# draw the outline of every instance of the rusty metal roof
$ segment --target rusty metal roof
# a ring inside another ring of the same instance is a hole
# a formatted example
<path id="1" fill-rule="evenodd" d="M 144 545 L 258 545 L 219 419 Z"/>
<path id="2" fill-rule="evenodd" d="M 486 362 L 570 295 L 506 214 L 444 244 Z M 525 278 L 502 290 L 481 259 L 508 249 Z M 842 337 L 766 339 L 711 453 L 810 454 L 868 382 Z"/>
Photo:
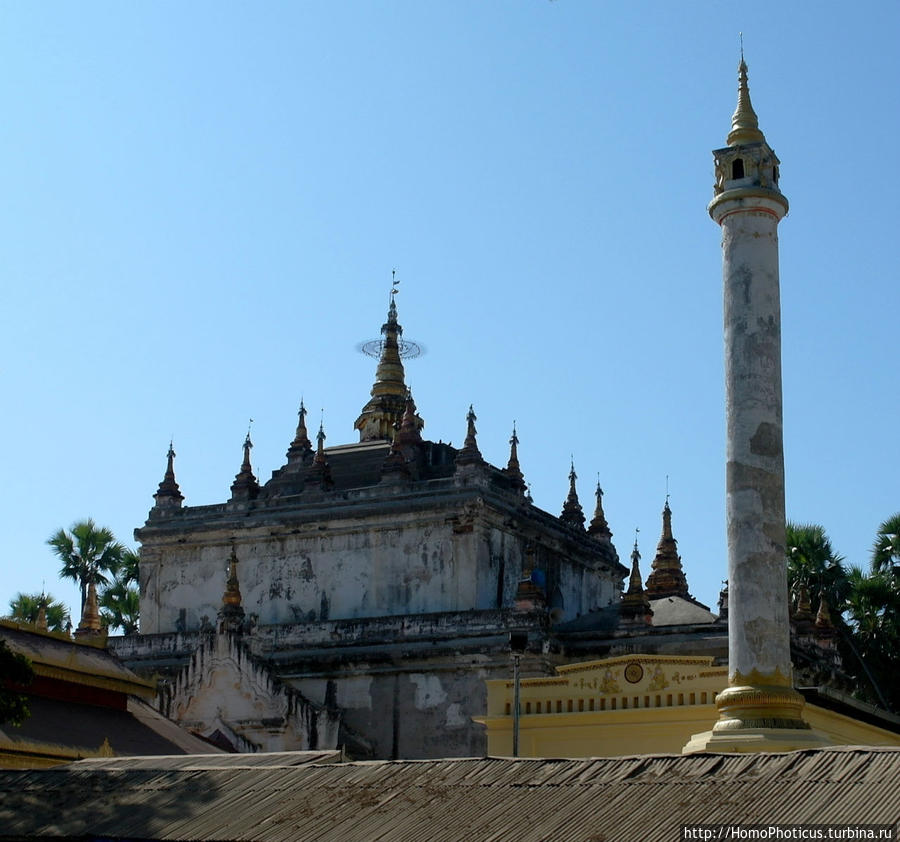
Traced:
<path id="1" fill-rule="evenodd" d="M 0 773 L 0 839 L 79 838 L 111 837 L 150 840 L 258 840 L 266 842 L 340 842 L 390 840 L 394 842 L 499 840 L 668 841 L 679 839 L 679 826 L 688 823 L 896 823 L 900 817 L 900 749 L 844 747 L 779 754 L 658 756 L 569 760 L 499 758 L 226 767 L 180 768 L 102 768 L 102 763 L 73 765 L 49 770 Z"/>
<path id="2" fill-rule="evenodd" d="M 67 767 L 93 771 L 138 770 L 151 769 L 161 771 L 184 770 L 194 771 L 220 769 L 257 768 L 261 767 L 282 768 L 314 763 L 323 764 L 339 762 L 343 759 L 341 749 L 333 750 L 247 753 L 242 754 L 232 753 L 127 757 L 101 757 L 84 759 Z"/>

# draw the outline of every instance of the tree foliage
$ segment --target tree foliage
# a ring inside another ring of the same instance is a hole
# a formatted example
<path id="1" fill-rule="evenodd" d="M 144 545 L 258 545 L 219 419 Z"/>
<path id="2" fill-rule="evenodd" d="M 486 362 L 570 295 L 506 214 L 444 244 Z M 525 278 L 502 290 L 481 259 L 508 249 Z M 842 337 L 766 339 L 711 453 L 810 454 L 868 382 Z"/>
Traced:
<path id="1" fill-rule="evenodd" d="M 135 551 L 125 548 L 121 561 L 113 572 L 113 580 L 103 590 L 99 599 L 101 611 L 101 620 L 108 630 L 120 629 L 124 634 L 133 634 L 138 632 L 139 624 L 138 555 Z"/>
<path id="2" fill-rule="evenodd" d="M 93 583 L 97 588 L 102 623 L 110 631 L 120 630 L 126 634 L 137 633 L 139 624 L 138 553 L 117 541 L 112 531 L 104 527 L 98 527 L 92 519 L 75 522 L 69 532 L 61 528 L 46 541 L 63 563 L 59 577 L 71 579 L 78 583 L 81 593 L 81 614 L 83 615 L 89 585 Z"/>
<path id="3" fill-rule="evenodd" d="M 110 579 L 121 566 L 126 549 L 115 537 L 109 528 L 98 527 L 92 519 L 74 522 L 69 532 L 61 528 L 46 541 L 62 562 L 60 577 L 73 580 L 79 585 L 81 594 L 80 614 L 83 614 L 88 587 L 92 583 L 98 587 L 109 584 Z"/>
<path id="4" fill-rule="evenodd" d="M 50 594 L 45 593 L 37 594 L 18 593 L 10 602 L 10 619 L 33 624 L 37 621 L 40 609 L 43 604 L 49 631 L 65 632 L 70 622 L 70 615 L 68 607 L 63 603 L 57 600 Z"/>
<path id="5" fill-rule="evenodd" d="M 900 576 L 900 511 L 880 524 L 872 550 L 871 561 L 871 566 L 873 570 Z"/>
<path id="6" fill-rule="evenodd" d="M 849 585 L 843 557 L 835 552 L 824 528 L 816 524 L 796 524 L 789 522 L 786 529 L 786 545 L 788 557 L 788 577 L 795 590 L 802 584 L 807 588 L 813 605 L 816 610 L 823 593 L 828 604 L 838 608 L 845 602 Z"/>
<path id="7" fill-rule="evenodd" d="M 823 527 L 816 524 L 787 524 L 786 541 L 789 585 L 795 600 L 802 585 L 808 591 L 813 612 L 817 611 L 821 596 L 825 596 L 839 634 L 838 643 L 845 669 L 858 679 L 855 694 L 866 700 L 895 710 L 900 709 L 900 537 L 900 513 L 887 520 L 879 526 L 872 552 L 871 569 L 867 572 L 857 565 L 845 566 L 843 557 L 835 552 Z"/>

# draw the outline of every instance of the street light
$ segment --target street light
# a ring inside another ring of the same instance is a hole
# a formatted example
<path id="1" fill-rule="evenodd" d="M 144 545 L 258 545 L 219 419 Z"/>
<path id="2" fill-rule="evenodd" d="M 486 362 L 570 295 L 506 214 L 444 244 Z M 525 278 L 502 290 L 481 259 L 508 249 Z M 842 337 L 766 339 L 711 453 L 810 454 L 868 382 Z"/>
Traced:
<path id="1" fill-rule="evenodd" d="M 528 637 L 526 632 L 509 632 L 509 647 L 513 656 L 514 668 L 514 691 L 513 714 L 513 757 L 519 757 L 519 730 L 520 708 L 520 659 L 527 647 Z"/>

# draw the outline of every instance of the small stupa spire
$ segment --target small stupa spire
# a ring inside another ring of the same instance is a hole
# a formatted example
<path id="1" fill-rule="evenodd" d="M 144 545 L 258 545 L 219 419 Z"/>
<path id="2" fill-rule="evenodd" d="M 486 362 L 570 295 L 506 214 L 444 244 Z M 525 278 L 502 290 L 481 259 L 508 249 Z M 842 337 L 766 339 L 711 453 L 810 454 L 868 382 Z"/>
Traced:
<path id="1" fill-rule="evenodd" d="M 326 435 L 324 431 L 324 421 L 322 418 L 317 436 L 317 447 L 311 468 L 311 472 L 314 477 L 318 478 L 319 483 L 322 490 L 330 490 L 333 486 L 333 481 L 331 473 L 331 469 L 326 456 L 324 448 L 324 443 L 326 439 Z"/>
<path id="2" fill-rule="evenodd" d="M 421 444 L 422 442 L 420 419 L 417 413 L 417 409 L 410 389 L 407 393 L 405 404 L 404 412 L 399 429 L 395 435 L 393 442 L 401 447 L 408 447 Z"/>
<path id="3" fill-rule="evenodd" d="M 818 630 L 832 630 L 834 626 L 831 616 L 830 608 L 825 594 L 823 590 L 820 594 L 820 601 L 815 621 L 815 625 Z"/>
<path id="4" fill-rule="evenodd" d="M 245 613 L 242 607 L 242 599 L 237 572 L 238 559 L 234 542 L 232 541 L 227 578 L 222 600 L 222 605 L 218 613 L 218 617 L 221 631 L 239 631 L 242 625 Z"/>
<path id="5" fill-rule="evenodd" d="M 75 633 L 75 638 L 90 636 L 99 636 L 103 634 L 102 626 L 95 583 L 91 581 L 88 586 L 87 597 L 84 607 L 81 619 Z"/>
<path id="6" fill-rule="evenodd" d="M 174 460 L 176 456 L 171 439 L 167 455 L 167 467 L 163 479 L 154 495 L 155 503 L 155 508 L 180 508 L 184 499 L 175 477 L 174 468 Z"/>
<path id="7" fill-rule="evenodd" d="M 232 543 L 226 587 L 223 596 L 223 605 L 228 606 L 239 606 L 243 603 L 237 575 L 237 566 L 238 560 L 236 554 L 236 549 L 234 543 Z"/>
<path id="8" fill-rule="evenodd" d="M 248 430 L 243 445 L 243 459 L 241 467 L 231 487 L 232 496 L 230 500 L 251 500 L 257 497 L 260 489 L 259 484 L 252 470 L 250 454 L 253 444 Z"/>
<path id="9" fill-rule="evenodd" d="M 813 620 L 809 590 L 806 582 L 800 582 L 797 592 L 797 604 L 792 619 L 799 622 L 808 622 Z"/>
<path id="10" fill-rule="evenodd" d="M 659 598 L 673 596 L 679 596 L 690 599 L 687 582 L 682 567 L 681 559 L 677 552 L 677 543 L 673 536 L 671 522 L 672 513 L 669 504 L 667 495 L 663 513 L 663 522 L 662 533 L 657 548 L 656 555 L 652 563 L 652 571 L 647 581 L 647 592 L 650 598 Z"/>
<path id="11" fill-rule="evenodd" d="M 47 600 L 43 591 L 38 599 L 38 611 L 34 626 L 38 629 L 45 632 L 49 630 L 46 612 L 46 606 Z"/>
<path id="12" fill-rule="evenodd" d="M 383 467 L 384 476 L 398 477 L 396 476 L 412 477 L 416 461 L 422 442 L 415 403 L 410 389 L 407 395 L 403 417 Z"/>
<path id="13" fill-rule="evenodd" d="M 612 533 L 609 527 L 603 510 L 602 503 L 603 492 L 598 475 L 598 479 L 595 492 L 596 498 L 596 504 L 594 514 L 587 530 L 589 534 L 599 540 L 611 540 Z"/>
<path id="14" fill-rule="evenodd" d="M 732 128 L 727 137 L 728 146 L 734 146 L 765 141 L 764 133 L 759 129 L 758 119 L 751 102 L 748 81 L 748 70 L 743 55 L 743 47 L 741 47 L 741 57 L 738 76 L 739 82 L 737 107 L 732 117 Z"/>
<path id="15" fill-rule="evenodd" d="M 638 530 L 636 529 L 633 549 L 631 557 L 632 563 L 628 588 L 620 604 L 620 615 L 624 625 L 650 625 L 653 613 L 649 600 L 643 586 L 639 566 L 641 556 L 638 549 L 637 534 Z"/>
<path id="16" fill-rule="evenodd" d="M 518 458 L 517 447 L 519 440 L 517 436 L 515 420 L 514 420 L 510 441 L 510 453 L 508 463 L 506 467 L 503 471 L 510 479 L 513 486 L 518 493 L 525 493 L 526 485 Z"/>
<path id="17" fill-rule="evenodd" d="M 326 435 L 324 431 L 324 423 L 322 419 L 320 422 L 320 427 L 317 434 L 317 446 L 314 461 L 317 464 L 325 464 L 326 460 L 324 452 L 324 443 L 326 439 Z"/>
<path id="18" fill-rule="evenodd" d="M 313 452 L 312 444 L 309 438 L 306 423 L 306 419 L 307 411 L 301 398 L 298 414 L 298 423 L 295 436 L 288 449 L 287 456 L 289 462 L 300 461 L 305 461 L 309 459 Z"/>
<path id="19" fill-rule="evenodd" d="M 456 456 L 456 464 L 460 465 L 477 464 L 483 462 L 483 458 L 477 444 L 477 431 L 475 425 L 477 418 L 471 403 L 466 417 L 467 423 L 467 432 L 463 446 Z"/>
<path id="20" fill-rule="evenodd" d="M 576 484 L 577 475 L 574 468 L 574 459 L 572 458 L 570 462 L 569 483 L 569 491 L 560 516 L 560 520 L 576 527 L 584 529 L 585 516 L 577 495 Z"/>

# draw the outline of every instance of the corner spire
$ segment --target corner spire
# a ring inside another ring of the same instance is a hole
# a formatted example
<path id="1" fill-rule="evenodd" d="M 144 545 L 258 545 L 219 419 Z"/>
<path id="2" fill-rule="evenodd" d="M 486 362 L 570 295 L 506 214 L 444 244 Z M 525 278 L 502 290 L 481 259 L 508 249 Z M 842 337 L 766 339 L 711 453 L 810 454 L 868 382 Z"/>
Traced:
<path id="1" fill-rule="evenodd" d="M 479 464 L 483 462 L 483 458 L 477 444 L 477 431 L 475 425 L 477 418 L 471 403 L 466 417 L 467 423 L 467 433 L 463 447 L 456 455 L 456 466 L 472 464 Z"/>
<path id="2" fill-rule="evenodd" d="M 514 489 L 521 494 L 524 494 L 526 487 L 524 476 L 521 470 L 517 452 L 517 446 L 519 442 L 517 435 L 515 421 L 514 421 L 510 441 L 510 454 L 507 466 L 503 471 L 509 478 Z"/>
<path id="3" fill-rule="evenodd" d="M 602 503 L 603 491 L 598 478 L 596 489 L 596 505 L 593 517 L 587 530 L 590 535 L 599 540 L 609 541 L 612 537 L 612 533 L 609 527 L 603 510 Z"/>
<path id="4" fill-rule="evenodd" d="M 576 484 L 577 475 L 574 468 L 574 460 L 572 459 L 570 464 L 569 481 L 569 491 L 560 516 L 560 520 L 583 530 L 584 528 L 585 517 L 577 495 Z"/>
<path id="5" fill-rule="evenodd" d="M 393 278 L 389 308 L 386 321 L 380 330 L 384 339 L 362 344 L 361 349 L 367 353 L 380 353 L 375 382 L 370 392 L 371 396 L 354 424 L 360 435 L 360 441 L 393 440 L 395 432 L 402 420 L 407 392 L 401 353 L 410 343 L 404 343 L 402 338 L 403 329 L 398 320 L 396 302 L 398 280 Z M 425 425 L 419 417 L 417 422 L 420 429 Z"/>
<path id="6" fill-rule="evenodd" d="M 308 462 L 313 452 L 312 444 L 309 438 L 306 423 L 306 419 L 307 411 L 301 398 L 298 414 L 298 423 L 295 436 L 288 449 L 287 456 L 289 462 L 303 461 Z"/>
<path id="7" fill-rule="evenodd" d="M 250 451 L 253 446 L 248 429 L 243 445 L 243 459 L 241 467 L 231 487 L 232 496 L 231 501 L 256 499 L 260 489 L 259 483 L 253 473 L 250 458 Z"/>
<path id="8" fill-rule="evenodd" d="M 162 481 L 159 485 L 157 492 L 153 495 L 155 500 L 155 508 L 180 508 L 184 498 L 175 477 L 174 468 L 174 462 L 175 454 L 171 440 L 167 455 L 167 467 Z"/>
<path id="9" fill-rule="evenodd" d="M 677 552 L 677 543 L 673 536 L 671 522 L 671 511 L 667 498 L 663 512 L 663 526 L 655 557 L 652 563 L 652 571 L 647 581 L 647 593 L 650 598 L 659 598 L 673 596 L 678 596 L 690 599 L 686 578 L 683 572 L 681 559 Z"/>
<path id="10" fill-rule="evenodd" d="M 739 82 L 737 106 L 732 118 L 732 128 L 727 137 L 727 145 L 734 146 L 751 143 L 764 142 L 765 138 L 758 124 L 758 119 L 751 102 L 748 81 L 748 69 L 743 57 L 743 49 L 742 47 L 739 69 Z"/>

